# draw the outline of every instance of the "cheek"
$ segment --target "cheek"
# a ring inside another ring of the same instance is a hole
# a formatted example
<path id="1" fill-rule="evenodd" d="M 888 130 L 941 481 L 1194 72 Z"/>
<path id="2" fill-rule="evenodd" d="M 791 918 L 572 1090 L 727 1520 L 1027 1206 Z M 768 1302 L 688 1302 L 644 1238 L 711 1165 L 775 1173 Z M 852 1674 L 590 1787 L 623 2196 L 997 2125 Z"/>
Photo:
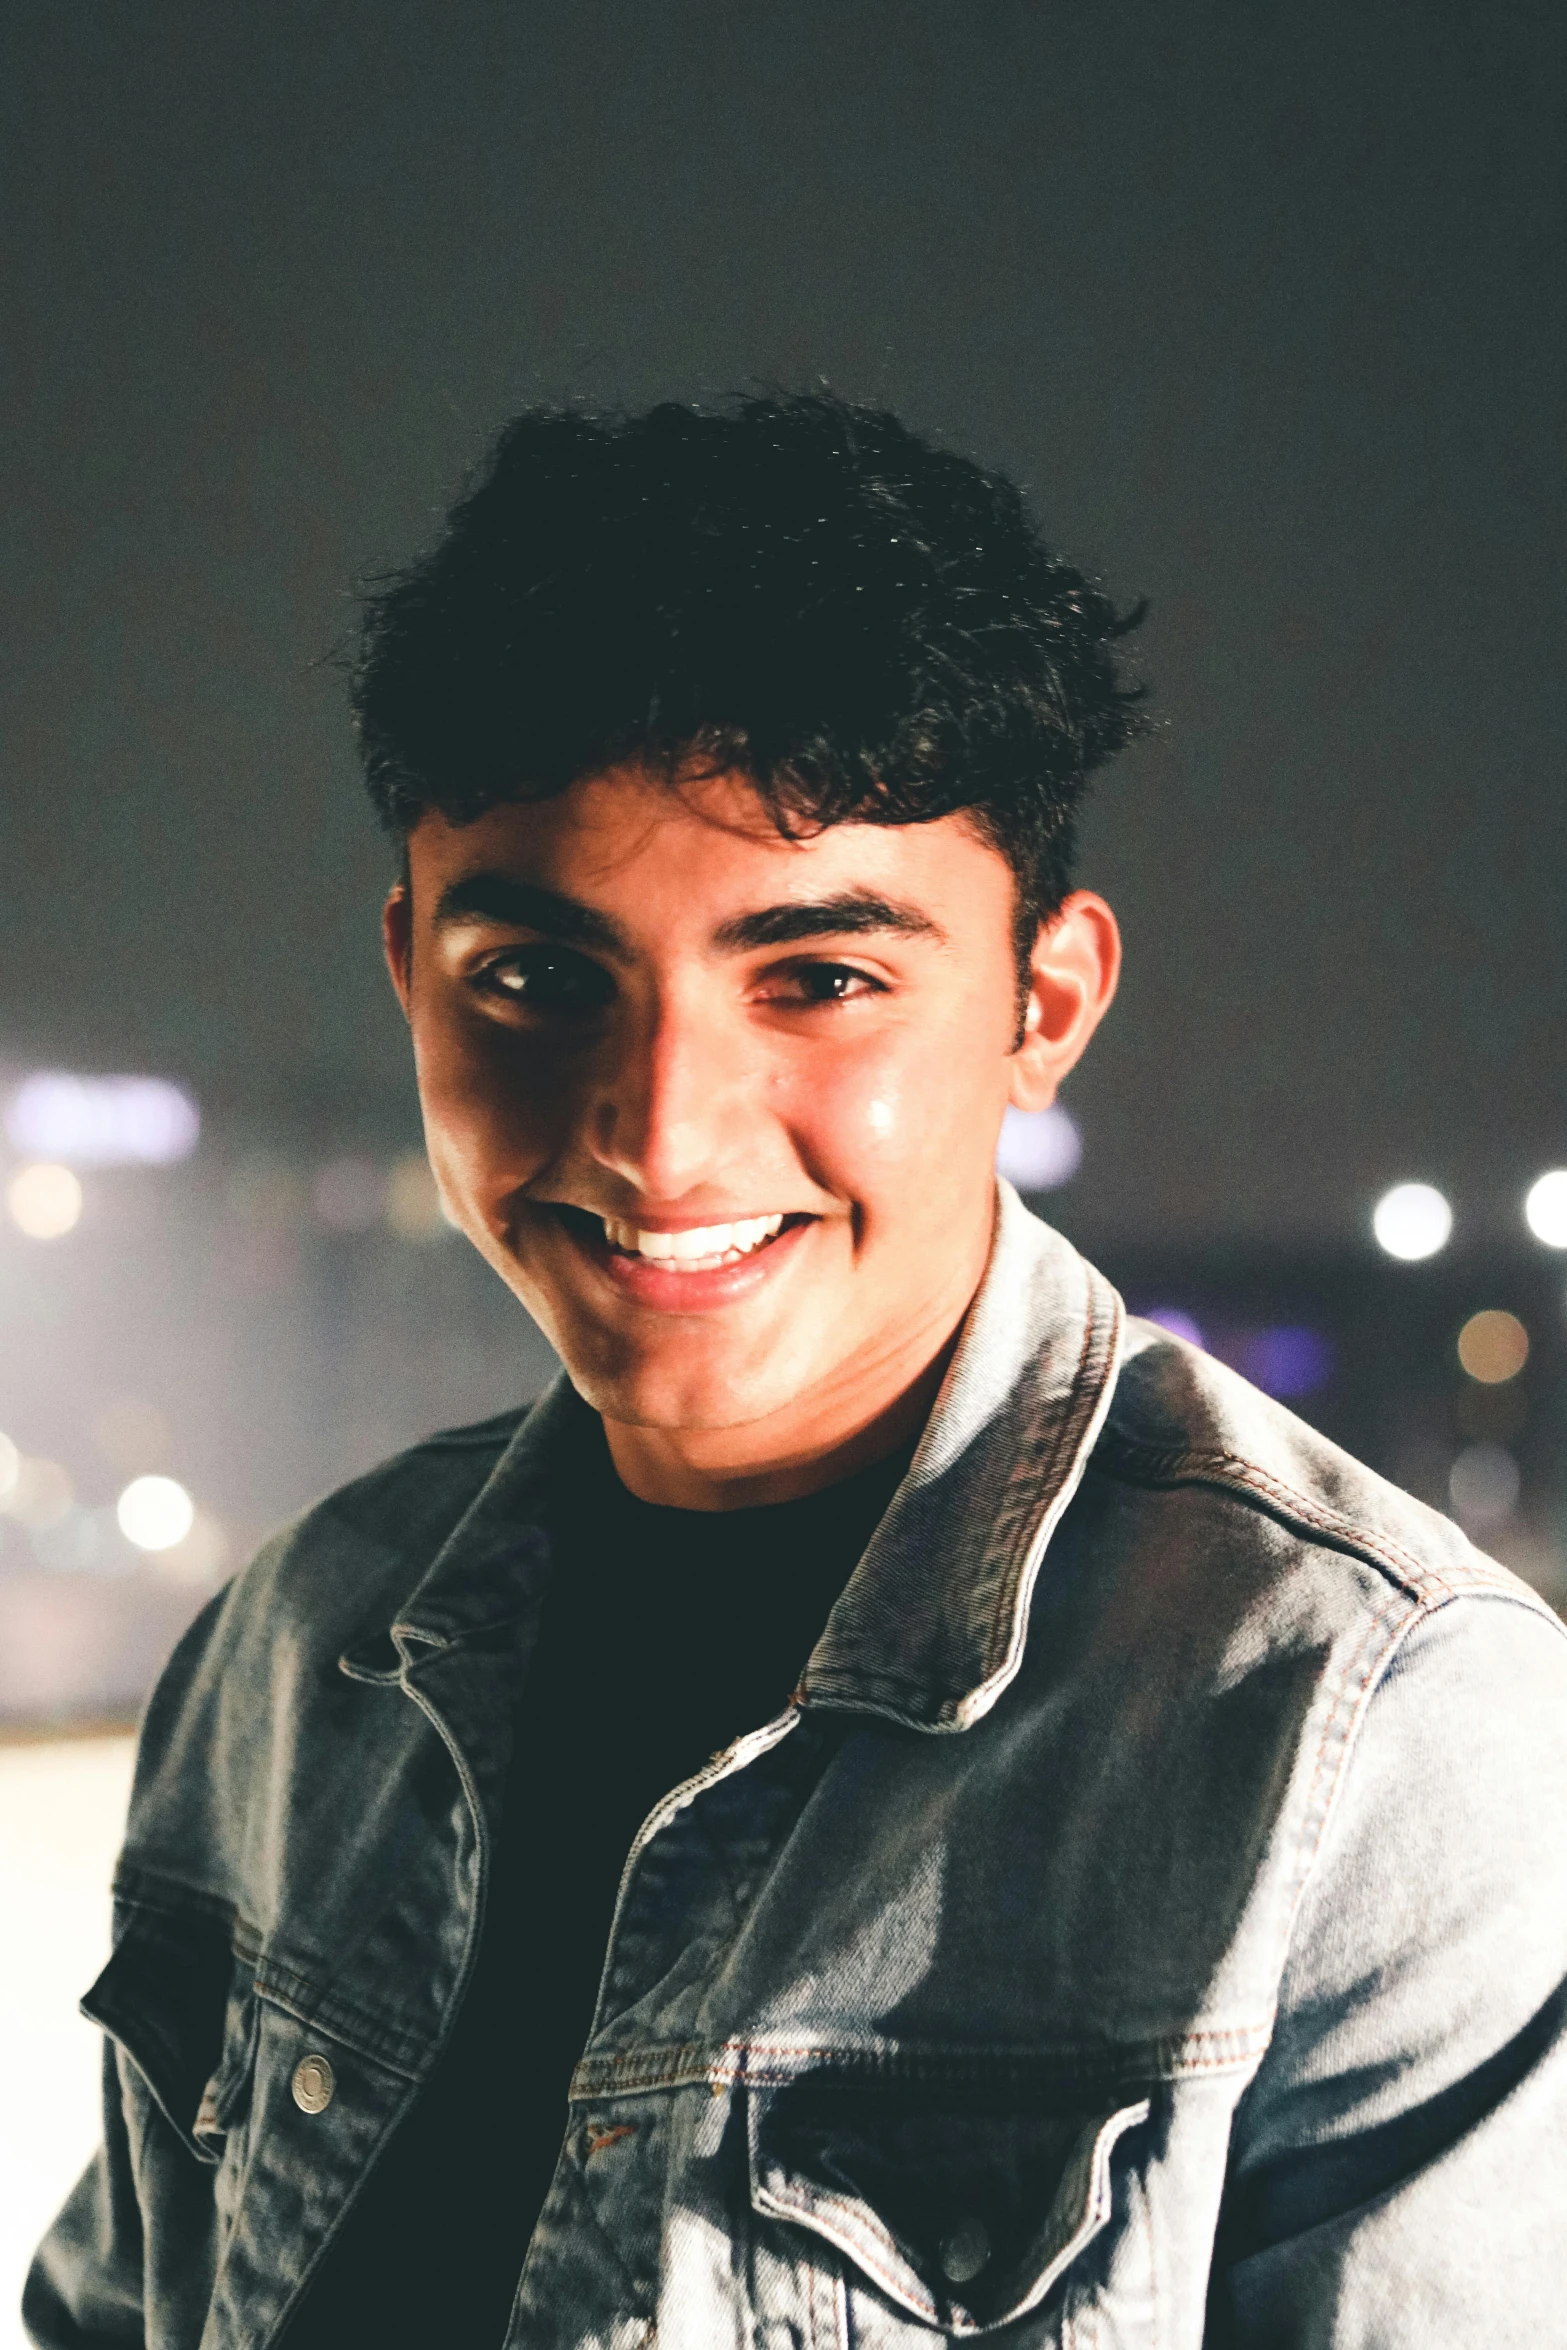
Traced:
<path id="1" fill-rule="evenodd" d="M 988 1178 L 993 1147 L 991 1128 L 999 1126 L 1004 1097 L 1001 1063 L 979 1053 L 937 1061 L 905 1035 L 814 1070 L 796 1092 L 791 1120 L 798 1150 L 829 1189 L 871 1208 L 896 1205 L 903 1218 L 923 1203 L 935 1207 Z"/>
<path id="2" fill-rule="evenodd" d="M 480 1195 L 497 1188 L 512 1188 L 550 1154 L 568 1091 L 557 1082 L 548 1084 L 515 1048 L 515 1040 L 471 1036 L 457 1023 L 434 1020 L 415 1027 L 414 1048 L 431 1157 L 445 1175 L 458 1177 L 466 1194 Z"/>

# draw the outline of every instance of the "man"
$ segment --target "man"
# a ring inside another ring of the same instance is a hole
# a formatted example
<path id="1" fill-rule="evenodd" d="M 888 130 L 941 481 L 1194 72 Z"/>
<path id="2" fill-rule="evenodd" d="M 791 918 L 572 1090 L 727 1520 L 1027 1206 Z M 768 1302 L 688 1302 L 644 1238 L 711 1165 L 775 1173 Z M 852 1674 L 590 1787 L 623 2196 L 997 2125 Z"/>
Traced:
<path id="1" fill-rule="evenodd" d="M 149 1710 L 119 1883 L 116 1951 L 86 2004 L 107 2033 L 106 2144 L 38 2256 L 26 2308 L 39 2344 L 338 2344 L 897 2350 L 987 2333 L 1010 2345 L 1524 2345 L 1567 2339 L 1558 2205 L 1567 2159 L 1567 1649 L 1555 1618 L 1460 1537 L 1192 1348 L 1125 1317 L 1110 1286 L 992 1177 L 1003 1110 L 1046 1106 L 1113 996 L 1119 947 L 1110 909 L 1069 882 L 1073 816 L 1086 776 L 1134 730 L 1111 605 L 1042 546 L 1014 490 L 881 416 L 815 396 L 620 419 L 524 415 L 431 554 L 371 604 L 355 693 L 372 795 L 404 848 L 385 944 L 411 1030 L 432 1162 L 451 1215 L 552 1338 L 566 1373 L 535 1410 L 430 1441 L 312 1511 L 212 1605 L 179 1649 Z"/>

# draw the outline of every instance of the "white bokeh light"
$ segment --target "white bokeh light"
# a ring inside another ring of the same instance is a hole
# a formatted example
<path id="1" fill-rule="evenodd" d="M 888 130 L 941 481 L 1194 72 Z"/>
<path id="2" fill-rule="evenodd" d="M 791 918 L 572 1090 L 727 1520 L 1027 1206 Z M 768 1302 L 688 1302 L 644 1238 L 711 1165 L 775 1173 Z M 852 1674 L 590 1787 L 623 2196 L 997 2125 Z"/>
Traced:
<path id="1" fill-rule="evenodd" d="M 43 1163 L 26 1166 L 11 1179 L 6 1192 L 7 1206 L 13 1223 L 28 1239 L 53 1240 L 71 1232 L 80 1218 L 83 1201 L 82 1185 L 73 1171 L 65 1165 Z"/>
<path id="2" fill-rule="evenodd" d="M 1567 1169 L 1556 1169 L 1543 1174 L 1530 1188 L 1524 1203 L 1525 1220 L 1532 1234 L 1545 1245 L 1554 1249 L 1567 1249 Z"/>
<path id="3" fill-rule="evenodd" d="M 157 1552 L 173 1548 L 190 1533 L 196 1514 L 192 1498 L 182 1485 L 170 1477 L 153 1474 L 134 1478 L 120 1494 L 116 1507 L 117 1524 L 128 1541 L 144 1551 Z"/>
<path id="4" fill-rule="evenodd" d="M 1411 1182 L 1394 1186 L 1378 1201 L 1373 1217 L 1374 1238 L 1387 1254 L 1404 1261 L 1418 1261 L 1435 1255 L 1446 1245 L 1452 1230 L 1452 1212 L 1443 1194 L 1428 1184 Z"/>
<path id="5" fill-rule="evenodd" d="M 45 1531 L 55 1526 L 68 1516 L 75 1504 L 72 1483 L 66 1470 L 56 1462 L 18 1452 L 14 1448 L 11 1472 L 0 1495 L 0 1509 L 31 1531 Z"/>
<path id="6" fill-rule="evenodd" d="M 61 1071 L 40 1071 L 25 1079 L 11 1096 L 5 1110 L 5 1127 L 13 1146 L 29 1155 L 79 1166 L 168 1165 L 188 1156 L 198 1141 L 201 1120 L 196 1104 L 182 1088 L 164 1079 L 132 1076 L 83 1076 Z"/>
<path id="7" fill-rule="evenodd" d="M 1464 1448 L 1453 1462 L 1449 1478 L 1449 1492 L 1454 1514 L 1467 1531 L 1483 1531 L 1506 1522 L 1517 1503 L 1521 1482 L 1518 1466 L 1511 1453 L 1495 1443 L 1479 1442 Z"/>
<path id="8" fill-rule="evenodd" d="M 1005 1113 L 997 1149 L 996 1164 L 999 1174 L 1023 1192 L 1041 1192 L 1061 1187 L 1077 1173 L 1082 1157 L 1082 1141 L 1076 1124 L 1066 1109 L 1057 1104 L 1032 1114 L 1009 1106 Z"/>

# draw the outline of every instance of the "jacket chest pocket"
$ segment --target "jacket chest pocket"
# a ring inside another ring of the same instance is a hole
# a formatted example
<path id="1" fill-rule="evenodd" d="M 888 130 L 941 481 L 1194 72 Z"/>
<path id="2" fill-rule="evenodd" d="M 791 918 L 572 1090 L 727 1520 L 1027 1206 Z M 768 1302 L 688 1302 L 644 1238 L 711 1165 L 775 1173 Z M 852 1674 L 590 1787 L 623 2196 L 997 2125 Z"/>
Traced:
<path id="1" fill-rule="evenodd" d="M 186 2152 L 202 2165 L 232 2173 L 236 2139 L 243 2135 L 255 2065 L 259 2017 L 253 1965 L 233 1951 L 228 1925 L 204 1916 L 182 1917 L 136 1906 L 128 1911 L 109 1962 L 82 2002 L 83 2010 L 116 2041 L 133 2066 L 145 2103 L 162 2117 Z"/>
<path id="2" fill-rule="evenodd" d="M 1093 2246 L 1096 2282 L 1110 2266 L 1119 2272 L 1116 2297 L 1127 2317 L 1151 2306 L 1152 2277 L 1137 2174 L 1138 2135 L 1150 2116 L 1150 2100 L 1063 2109 L 944 2094 L 807 2079 L 751 2096 L 749 2114 L 750 2202 L 759 2222 L 753 2290 L 764 2322 L 784 2317 L 824 2350 L 928 2350 L 933 2340 L 959 2341 L 1008 2329 L 1008 2350 L 1058 2343 L 1071 2284 Z M 828 2297 L 821 2274 L 834 2271 L 835 2322 L 800 2321 Z M 1140 2328 L 1114 2327 L 1106 2339 L 1137 2341 Z"/>

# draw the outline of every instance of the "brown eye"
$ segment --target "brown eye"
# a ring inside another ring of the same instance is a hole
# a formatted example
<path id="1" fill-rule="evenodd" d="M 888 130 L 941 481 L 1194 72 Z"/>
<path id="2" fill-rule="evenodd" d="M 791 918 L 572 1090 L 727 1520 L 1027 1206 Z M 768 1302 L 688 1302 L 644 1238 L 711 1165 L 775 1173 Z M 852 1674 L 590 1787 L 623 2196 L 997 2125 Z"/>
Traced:
<path id="1" fill-rule="evenodd" d="M 612 999 L 614 990 L 609 975 L 590 959 L 567 950 L 539 946 L 515 950 L 485 966 L 480 983 L 488 992 L 534 1011 L 576 1016 L 600 1009 Z"/>
<path id="2" fill-rule="evenodd" d="M 882 984 L 860 969 L 840 964 L 818 962 L 795 967 L 788 975 L 789 986 L 799 999 L 811 1004 L 828 1004 L 850 1001 L 863 994 L 885 992 Z"/>

